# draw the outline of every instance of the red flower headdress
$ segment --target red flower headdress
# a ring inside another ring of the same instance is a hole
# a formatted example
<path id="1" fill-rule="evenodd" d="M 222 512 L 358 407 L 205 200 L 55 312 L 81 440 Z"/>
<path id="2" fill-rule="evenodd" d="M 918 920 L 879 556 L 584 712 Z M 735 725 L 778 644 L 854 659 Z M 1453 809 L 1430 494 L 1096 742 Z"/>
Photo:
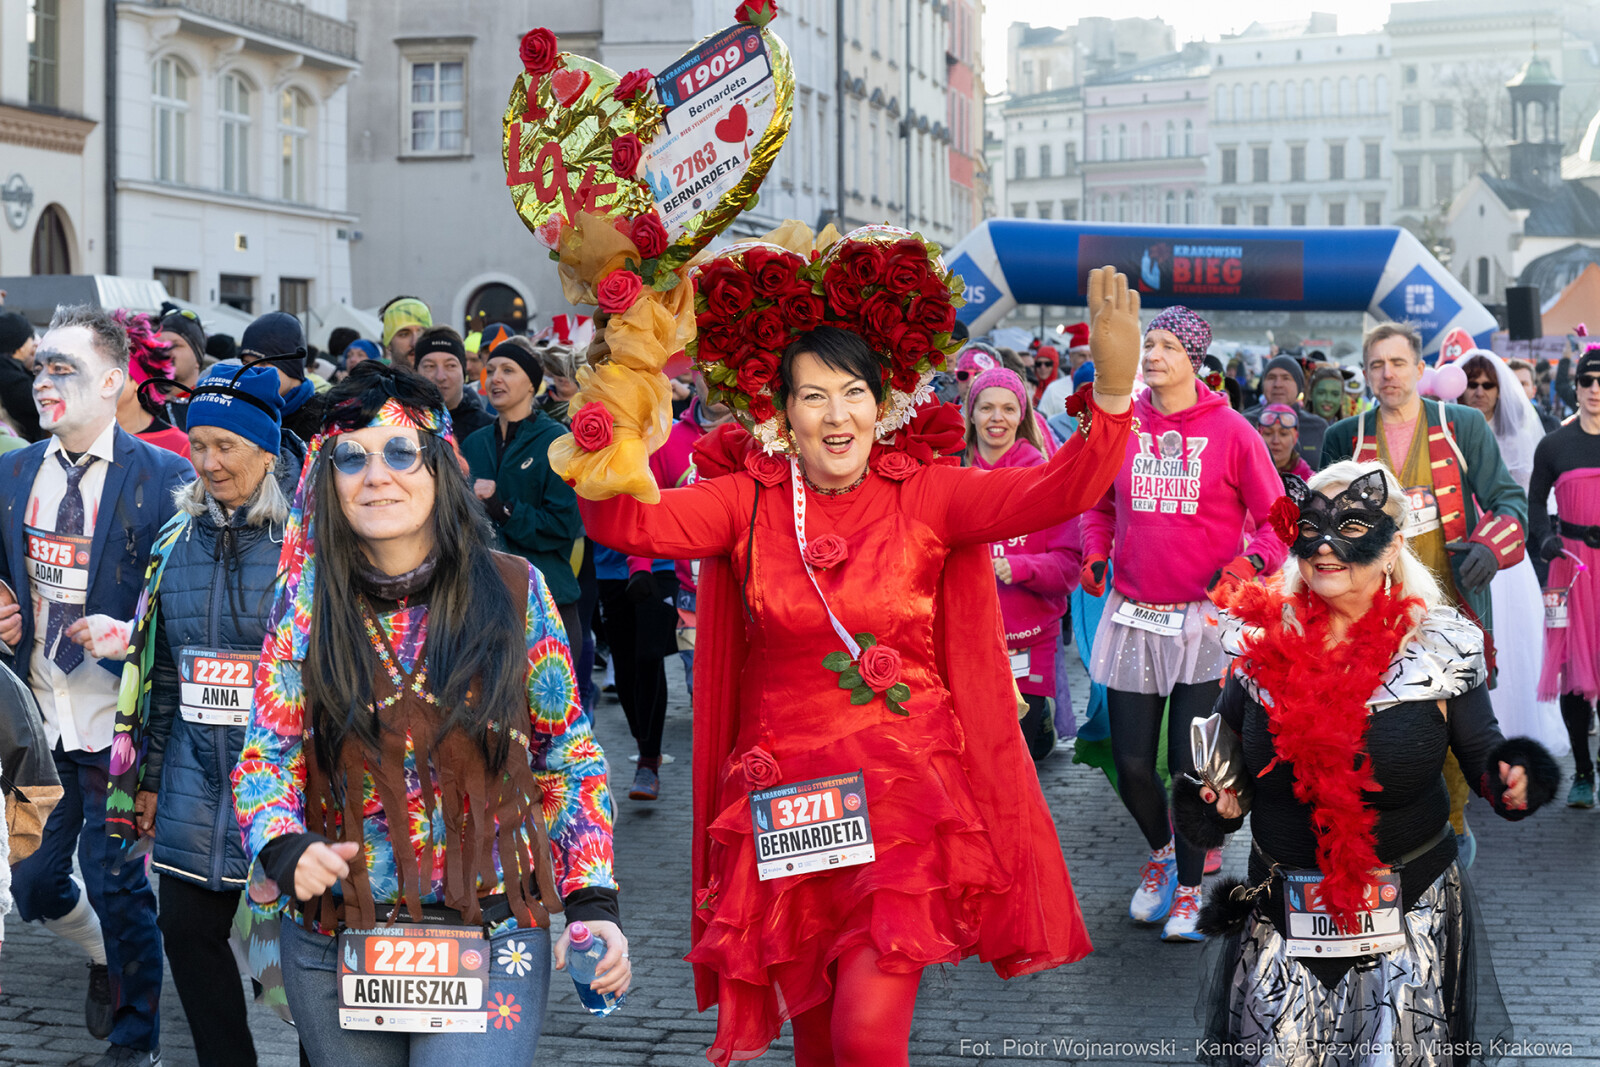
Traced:
<path id="1" fill-rule="evenodd" d="M 708 379 L 712 401 L 729 404 L 767 452 L 786 451 L 783 419 L 775 404 L 781 354 L 795 336 L 821 325 L 837 326 L 860 335 L 883 361 L 887 389 L 885 403 L 874 432 L 881 441 L 910 423 L 917 409 L 931 394 L 931 378 L 959 344 L 951 338 L 964 281 L 946 270 L 936 247 L 915 234 L 889 226 L 867 226 L 853 231 L 810 259 L 775 244 L 748 241 L 725 250 L 694 272 L 697 337 L 686 349 Z"/>

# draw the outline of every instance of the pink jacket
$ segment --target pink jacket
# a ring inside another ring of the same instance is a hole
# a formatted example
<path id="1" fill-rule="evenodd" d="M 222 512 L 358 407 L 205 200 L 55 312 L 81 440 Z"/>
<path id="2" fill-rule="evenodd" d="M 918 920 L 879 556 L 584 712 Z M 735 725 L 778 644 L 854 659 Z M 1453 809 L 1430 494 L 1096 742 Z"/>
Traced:
<path id="1" fill-rule="evenodd" d="M 1254 554 L 1263 560 L 1263 571 L 1277 570 L 1288 551 L 1267 523 L 1272 505 L 1283 495 L 1283 486 L 1263 440 L 1247 420 L 1228 406 L 1227 397 L 1196 382 L 1198 403 L 1170 417 L 1156 411 L 1147 392 L 1136 399 L 1134 412 L 1139 433 L 1129 436 L 1127 458 L 1110 492 L 1082 518 L 1083 554 L 1111 556 L 1116 590 L 1127 598 L 1153 603 L 1187 603 L 1203 600 L 1212 574 L 1241 554 Z"/>
<path id="2" fill-rule="evenodd" d="M 1053 649 L 1072 590 L 1077 587 L 1082 561 L 1078 516 L 1068 521 L 1022 537 L 991 544 L 992 556 L 1009 560 L 1013 576 L 1012 584 L 999 583 L 998 590 L 1008 648 L 1019 649 L 1048 641 Z M 1045 462 L 1045 457 L 1029 442 L 1020 439 L 992 466 L 976 454 L 972 463 L 978 470 L 1035 466 Z"/>

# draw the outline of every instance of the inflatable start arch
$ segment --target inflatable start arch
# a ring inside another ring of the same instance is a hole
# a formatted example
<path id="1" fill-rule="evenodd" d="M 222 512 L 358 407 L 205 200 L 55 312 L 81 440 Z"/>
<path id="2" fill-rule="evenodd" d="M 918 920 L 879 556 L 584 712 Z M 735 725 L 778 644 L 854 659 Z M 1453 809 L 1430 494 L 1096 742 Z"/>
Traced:
<path id="1" fill-rule="evenodd" d="M 1497 325 L 1493 316 L 1407 231 L 1398 227 L 1296 228 L 1150 226 L 1021 219 L 993 219 L 984 221 L 945 256 L 948 266 L 965 279 L 967 304 L 958 314 L 974 336 L 988 331 L 1018 304 L 1085 306 L 1088 270 L 1111 263 L 1137 283 L 1145 306 L 1184 305 L 1201 310 L 1360 311 L 1381 319 L 1413 322 L 1422 333 L 1425 354 L 1433 355 L 1450 329 L 1462 328 L 1486 348 Z"/>

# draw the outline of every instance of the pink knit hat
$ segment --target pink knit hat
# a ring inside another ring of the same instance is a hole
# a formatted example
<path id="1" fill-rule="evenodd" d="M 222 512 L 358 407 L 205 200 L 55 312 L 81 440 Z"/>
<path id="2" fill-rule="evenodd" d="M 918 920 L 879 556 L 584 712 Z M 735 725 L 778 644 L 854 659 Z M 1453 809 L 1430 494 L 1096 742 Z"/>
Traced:
<path id="1" fill-rule="evenodd" d="M 966 400 L 966 415 L 969 420 L 980 393 L 989 388 L 1005 388 L 1012 392 L 1023 409 L 1027 409 L 1029 405 L 1026 387 L 1019 375 L 1007 368 L 997 367 L 981 372 L 973 381 Z"/>

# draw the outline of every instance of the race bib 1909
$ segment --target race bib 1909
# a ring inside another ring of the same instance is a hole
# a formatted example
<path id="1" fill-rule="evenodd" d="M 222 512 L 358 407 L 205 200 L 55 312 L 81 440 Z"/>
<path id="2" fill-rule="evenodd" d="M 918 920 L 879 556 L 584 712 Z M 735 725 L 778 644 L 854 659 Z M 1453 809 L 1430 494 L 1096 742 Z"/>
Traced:
<path id="1" fill-rule="evenodd" d="M 49 602 L 83 605 L 86 601 L 89 573 L 91 537 L 60 534 L 25 525 L 26 553 L 29 575 L 35 592 Z"/>
<path id="2" fill-rule="evenodd" d="M 491 951 L 480 927 L 402 926 L 340 933 L 338 940 L 339 962 L 339 1024 L 342 1029 L 430 1033 L 484 1033 L 487 1029 L 486 995 Z"/>
<path id="3" fill-rule="evenodd" d="M 862 771 L 851 774 L 820 778 L 753 791 L 749 795 L 760 879 L 765 880 L 872 862 L 875 858 Z"/>
<path id="4" fill-rule="evenodd" d="M 248 725 L 253 711 L 254 676 L 259 654 L 234 651 L 187 647 L 180 650 L 178 664 L 180 679 L 180 713 L 185 721 L 198 724 L 231 726 Z"/>

